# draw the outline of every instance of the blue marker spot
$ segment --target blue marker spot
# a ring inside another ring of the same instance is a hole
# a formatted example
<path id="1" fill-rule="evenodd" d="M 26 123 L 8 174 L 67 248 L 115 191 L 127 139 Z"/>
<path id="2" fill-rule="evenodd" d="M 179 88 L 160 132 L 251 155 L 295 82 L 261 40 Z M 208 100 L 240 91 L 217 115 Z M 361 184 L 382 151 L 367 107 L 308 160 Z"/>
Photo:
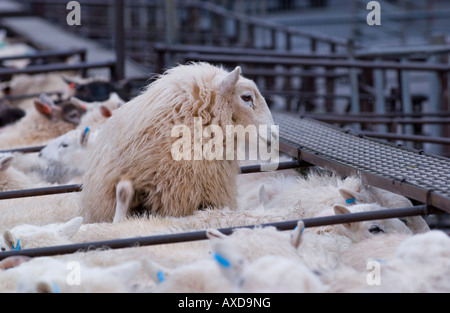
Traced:
<path id="1" fill-rule="evenodd" d="M 159 282 L 161 283 L 165 281 L 165 277 L 163 272 L 162 271 L 158 271 L 157 275 L 158 279 Z"/>
<path id="2" fill-rule="evenodd" d="M 219 264 L 224 267 L 227 268 L 231 266 L 230 262 L 223 257 L 219 254 L 215 253 L 214 256 L 214 257 Z"/>
<path id="3" fill-rule="evenodd" d="M 346 202 L 348 204 L 352 204 L 356 202 L 356 199 L 354 198 L 350 199 L 347 199 Z"/>

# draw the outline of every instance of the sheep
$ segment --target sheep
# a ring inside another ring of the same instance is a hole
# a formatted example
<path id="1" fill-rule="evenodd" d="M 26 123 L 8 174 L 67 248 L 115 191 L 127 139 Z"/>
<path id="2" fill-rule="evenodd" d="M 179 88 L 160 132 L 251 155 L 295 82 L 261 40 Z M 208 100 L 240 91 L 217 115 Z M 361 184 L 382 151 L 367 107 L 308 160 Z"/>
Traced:
<path id="1" fill-rule="evenodd" d="M 115 186 L 125 177 L 132 181 L 135 194 L 135 204 L 154 214 L 180 216 L 185 216 L 191 214 L 200 208 L 210 206 L 236 208 L 236 196 L 237 192 L 236 179 L 239 169 L 238 160 L 216 161 L 176 161 L 171 153 L 174 144 L 179 141 L 170 135 L 176 126 L 192 126 L 196 117 L 201 117 L 204 125 L 218 125 L 223 129 L 228 125 L 274 125 L 273 119 L 265 101 L 252 81 L 242 78 L 239 67 L 229 74 L 224 70 L 205 63 L 181 65 L 170 70 L 149 86 L 147 90 L 139 96 L 121 107 L 104 125 L 98 136 L 98 144 L 91 150 L 92 156 L 88 169 L 83 178 L 84 184 L 80 206 L 80 215 L 90 222 L 112 221 L 114 216 L 115 202 Z M 189 148 L 186 153 L 192 152 Z"/>
<path id="2" fill-rule="evenodd" d="M 41 258 L 32 260 L 6 272 L 0 273 L 3 289 L 23 293 L 128 293 L 134 291 L 134 284 L 133 280 L 142 266 L 141 261 L 131 261 L 117 266 L 104 268 L 87 266 L 80 262 L 65 262 L 60 260 L 49 258 Z"/>
<path id="3" fill-rule="evenodd" d="M 446 278 L 450 276 L 450 264 L 449 260 L 450 242 L 450 238 L 444 232 L 438 231 L 431 231 L 424 234 L 418 234 L 401 240 L 397 240 L 394 254 L 389 250 L 389 258 L 382 260 L 372 260 L 370 264 L 373 267 L 367 267 L 365 273 L 348 267 L 339 268 L 332 272 L 326 273 L 323 277 L 324 282 L 329 285 L 328 292 L 366 292 L 397 293 L 448 293 L 450 290 L 450 285 Z M 371 271 L 376 271 L 378 276 L 376 281 L 370 281 L 371 275 Z"/>
<path id="4" fill-rule="evenodd" d="M 320 270 L 327 269 L 333 269 L 339 266 L 341 254 L 348 250 L 354 245 L 360 242 L 373 237 L 381 238 L 380 235 L 385 235 L 396 234 L 408 236 L 412 236 L 413 232 L 402 222 L 398 219 L 385 219 L 387 220 L 368 221 L 353 223 L 346 223 L 341 225 L 325 226 L 312 229 L 307 229 L 302 233 L 300 241 L 299 236 L 298 229 L 291 240 L 298 249 L 298 252 L 306 264 L 312 268 Z M 360 204 L 346 208 L 338 204 L 334 206 L 334 214 L 338 215 L 343 214 L 381 210 L 386 209 L 377 204 Z"/>
<path id="5" fill-rule="evenodd" d="M 236 291 L 247 293 L 252 292 L 265 293 L 269 292 L 284 293 L 316 293 L 325 291 L 325 287 L 317 275 L 312 272 L 305 264 L 298 260 L 291 258 L 278 255 L 269 255 L 263 256 L 251 263 L 246 260 L 235 247 L 228 242 L 223 240 L 213 240 L 212 243 L 214 254 L 218 264 L 224 274 L 232 283 Z"/>
<path id="6" fill-rule="evenodd" d="M 78 177 L 81 177 L 86 169 L 87 157 L 87 152 L 88 146 L 94 144 L 96 133 L 91 137 L 92 130 L 88 127 L 83 131 L 77 130 L 73 130 L 51 141 L 39 154 L 39 159 L 44 161 L 44 166 L 41 165 L 29 167 L 27 171 L 36 172 L 44 179 L 51 183 L 64 184 Z"/>
<path id="7" fill-rule="evenodd" d="M 15 123 L 24 117 L 26 113 L 25 111 L 19 108 L 13 107 L 5 103 L 1 102 L 0 103 L 0 129 L 8 125 Z"/>
<path id="8" fill-rule="evenodd" d="M 10 154 L 6 154 L 4 155 L 0 155 L 0 192 L 15 190 L 29 189 L 33 188 L 34 184 L 30 181 L 30 177 L 18 170 L 10 166 L 12 165 L 15 156 Z"/>
<path id="9" fill-rule="evenodd" d="M 242 208 L 248 208 L 259 204 L 269 209 L 276 207 L 295 208 L 301 211 L 299 219 L 311 218 L 329 215 L 333 215 L 333 205 L 348 205 L 377 203 L 386 208 L 394 208 L 411 207 L 412 203 L 405 197 L 377 188 L 365 185 L 359 177 L 351 176 L 343 179 L 334 174 L 326 174 L 318 172 L 311 172 L 306 178 L 292 172 L 261 176 L 261 180 L 257 183 L 253 180 L 246 182 L 245 178 L 239 182 L 243 193 L 239 193 L 239 201 Z M 402 219 L 415 234 L 424 233 L 430 230 L 423 217 L 417 216 Z"/>
<path id="10" fill-rule="evenodd" d="M 0 241 L 0 250 L 2 251 L 23 250 L 44 247 L 59 246 L 72 244 L 70 240 L 78 231 L 83 222 L 82 218 L 78 217 L 73 219 L 66 223 L 62 224 L 53 224 L 44 226 L 26 225 L 19 225 L 10 230 L 5 230 Z"/>
<path id="11" fill-rule="evenodd" d="M 62 106 L 56 106 L 53 100 L 43 93 L 39 99 L 35 101 L 35 109 L 28 110 L 26 116 L 19 122 L 8 129 L 8 132 L 0 134 L 0 148 L 4 149 L 14 147 L 34 145 L 45 144 L 50 140 L 68 132 L 69 131 L 75 129 L 80 120 L 83 110 L 70 103 Z"/>

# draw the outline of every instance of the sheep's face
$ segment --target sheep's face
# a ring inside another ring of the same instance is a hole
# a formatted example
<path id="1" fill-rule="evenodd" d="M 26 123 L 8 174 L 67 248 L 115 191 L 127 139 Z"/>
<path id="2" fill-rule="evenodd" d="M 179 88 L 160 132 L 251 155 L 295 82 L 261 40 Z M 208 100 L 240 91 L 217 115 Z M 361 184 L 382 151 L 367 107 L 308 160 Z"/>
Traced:
<path id="1" fill-rule="evenodd" d="M 385 234 L 400 234 L 413 235 L 412 231 L 406 226 L 406 224 L 399 219 L 387 219 L 383 220 L 368 221 L 342 224 L 344 231 L 355 243 L 375 236 L 379 236 Z M 348 214 L 359 212 L 375 211 L 385 209 L 377 204 L 365 204 L 363 205 L 357 205 L 353 206 L 351 211 L 346 207 L 338 205 L 334 206 L 335 215 Z"/>
<path id="2" fill-rule="evenodd" d="M 83 149 L 87 146 L 88 142 L 89 129 L 87 129 L 83 132 L 77 130 L 71 131 L 66 134 L 55 139 L 46 146 L 40 153 L 40 157 L 49 161 L 60 162 L 71 159 L 71 155 L 75 152 Z"/>
<path id="3" fill-rule="evenodd" d="M 259 128 L 259 126 L 274 126 L 274 121 L 272 115 L 264 98 L 259 91 L 255 83 L 252 81 L 241 76 L 241 68 L 237 67 L 234 71 L 228 74 L 224 77 L 219 77 L 217 83 L 216 81 L 217 88 L 228 104 L 231 108 L 232 116 L 232 125 L 241 125 L 245 127 L 253 125 Z"/>

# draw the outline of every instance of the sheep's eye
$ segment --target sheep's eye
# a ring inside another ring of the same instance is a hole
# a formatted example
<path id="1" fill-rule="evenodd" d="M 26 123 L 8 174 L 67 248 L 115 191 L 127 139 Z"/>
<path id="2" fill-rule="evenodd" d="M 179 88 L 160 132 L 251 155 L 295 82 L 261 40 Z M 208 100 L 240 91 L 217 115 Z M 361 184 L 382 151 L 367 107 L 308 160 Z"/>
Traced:
<path id="1" fill-rule="evenodd" d="M 59 147 L 64 148 L 66 148 L 70 145 L 63 143 L 59 145 L 61 146 Z"/>
<path id="2" fill-rule="evenodd" d="M 242 100 L 246 102 L 250 102 L 253 101 L 252 95 L 244 95 L 240 97 L 242 98 Z"/>
<path id="3" fill-rule="evenodd" d="M 384 230 L 380 228 L 380 227 L 376 225 L 372 225 L 369 230 L 369 232 L 373 234 L 377 234 L 384 233 Z"/>

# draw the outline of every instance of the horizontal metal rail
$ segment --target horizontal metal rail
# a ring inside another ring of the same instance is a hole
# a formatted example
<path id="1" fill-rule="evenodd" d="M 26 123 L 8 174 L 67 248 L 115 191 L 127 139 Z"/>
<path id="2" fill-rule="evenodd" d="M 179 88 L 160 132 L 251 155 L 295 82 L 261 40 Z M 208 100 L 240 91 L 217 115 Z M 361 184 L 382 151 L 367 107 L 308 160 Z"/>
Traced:
<path id="1" fill-rule="evenodd" d="M 381 118 L 359 117 L 350 117 L 340 116 L 342 117 L 323 115 L 314 115 L 313 119 L 329 123 L 347 123 L 351 124 L 356 123 L 379 124 L 412 124 L 410 125 L 418 124 L 416 125 L 425 124 L 450 124 L 450 117 L 438 118 Z"/>
<path id="2" fill-rule="evenodd" d="M 18 148 L 2 150 L 1 149 L 0 154 L 13 153 L 34 153 L 39 152 L 47 146 L 33 146 L 35 147 L 30 147 Z"/>
<path id="3" fill-rule="evenodd" d="M 214 55 L 192 53 L 188 53 L 183 56 L 185 62 L 190 61 L 205 61 L 213 63 L 251 64 L 266 65 L 295 66 L 311 66 L 316 67 L 339 68 L 371 69 L 394 70 L 419 71 L 439 72 L 450 73 L 450 66 L 446 64 L 438 64 L 415 62 L 408 62 L 403 63 L 387 61 L 372 61 L 350 60 L 321 60 L 317 59 L 268 57 L 246 56 Z"/>
<path id="4" fill-rule="evenodd" d="M 358 133 L 362 135 L 367 137 L 384 139 L 391 140 L 396 140 L 409 141 L 423 143 L 430 143 L 446 145 L 450 145 L 450 138 L 438 137 L 423 136 L 415 135 L 405 135 L 390 133 L 381 133 L 366 131 L 359 131 Z"/>
<path id="5" fill-rule="evenodd" d="M 64 186 L 59 186 L 42 188 L 22 190 L 10 191 L 0 192 L 0 200 L 4 200 L 13 199 L 33 197 L 53 195 L 70 193 L 79 192 L 82 190 L 82 185 L 68 185 Z"/>
<path id="6" fill-rule="evenodd" d="M 180 243 L 196 241 L 207 240 L 207 232 L 203 230 L 194 232 L 150 236 L 144 237 L 113 240 L 83 243 L 70 245 L 49 247 L 18 251 L 11 251 L 0 253 L 0 260 L 15 256 L 40 257 L 45 257 L 93 251 L 97 249 L 119 249 Z M 323 226 L 374 220 L 397 218 L 416 216 L 424 216 L 430 213 L 426 205 L 416 206 L 417 207 L 384 210 L 322 217 L 303 220 L 306 228 L 310 228 Z M 250 229 L 257 227 L 274 227 L 281 231 L 287 231 L 292 230 L 298 225 L 298 220 L 282 222 L 220 229 L 218 230 L 226 235 L 232 234 L 234 230 L 243 228 Z"/>
<path id="7" fill-rule="evenodd" d="M 81 70 L 85 70 L 103 68 L 109 68 L 113 76 L 114 72 L 115 66 L 115 61 L 104 61 L 102 62 L 79 63 L 77 64 L 52 64 L 46 65 L 30 66 L 23 69 L 0 69 L 0 77 L 22 74 L 38 74 L 52 72 L 70 71 Z"/>
<path id="8" fill-rule="evenodd" d="M 20 190 L 0 192 L 0 200 L 6 200 L 22 198 L 44 196 L 71 193 L 82 192 L 83 185 L 79 184 L 77 185 L 67 185 L 51 187 L 39 188 L 34 189 Z M 298 168 L 315 166 L 309 163 L 300 161 L 293 161 L 291 162 L 284 162 L 279 164 L 277 170 L 295 169 Z M 259 173 L 263 171 L 260 165 L 254 165 L 250 166 L 241 167 L 241 174 Z"/>
<path id="9" fill-rule="evenodd" d="M 84 60 L 87 53 L 87 50 L 84 48 L 80 48 L 78 49 L 63 50 L 43 51 L 37 52 L 30 54 L 22 55 L 6 56 L 0 57 L 0 62 L 5 61 L 23 59 L 31 59 L 31 60 L 47 58 L 52 58 L 59 57 L 59 58 L 75 56 L 75 55 L 79 55 L 82 60 Z"/>

